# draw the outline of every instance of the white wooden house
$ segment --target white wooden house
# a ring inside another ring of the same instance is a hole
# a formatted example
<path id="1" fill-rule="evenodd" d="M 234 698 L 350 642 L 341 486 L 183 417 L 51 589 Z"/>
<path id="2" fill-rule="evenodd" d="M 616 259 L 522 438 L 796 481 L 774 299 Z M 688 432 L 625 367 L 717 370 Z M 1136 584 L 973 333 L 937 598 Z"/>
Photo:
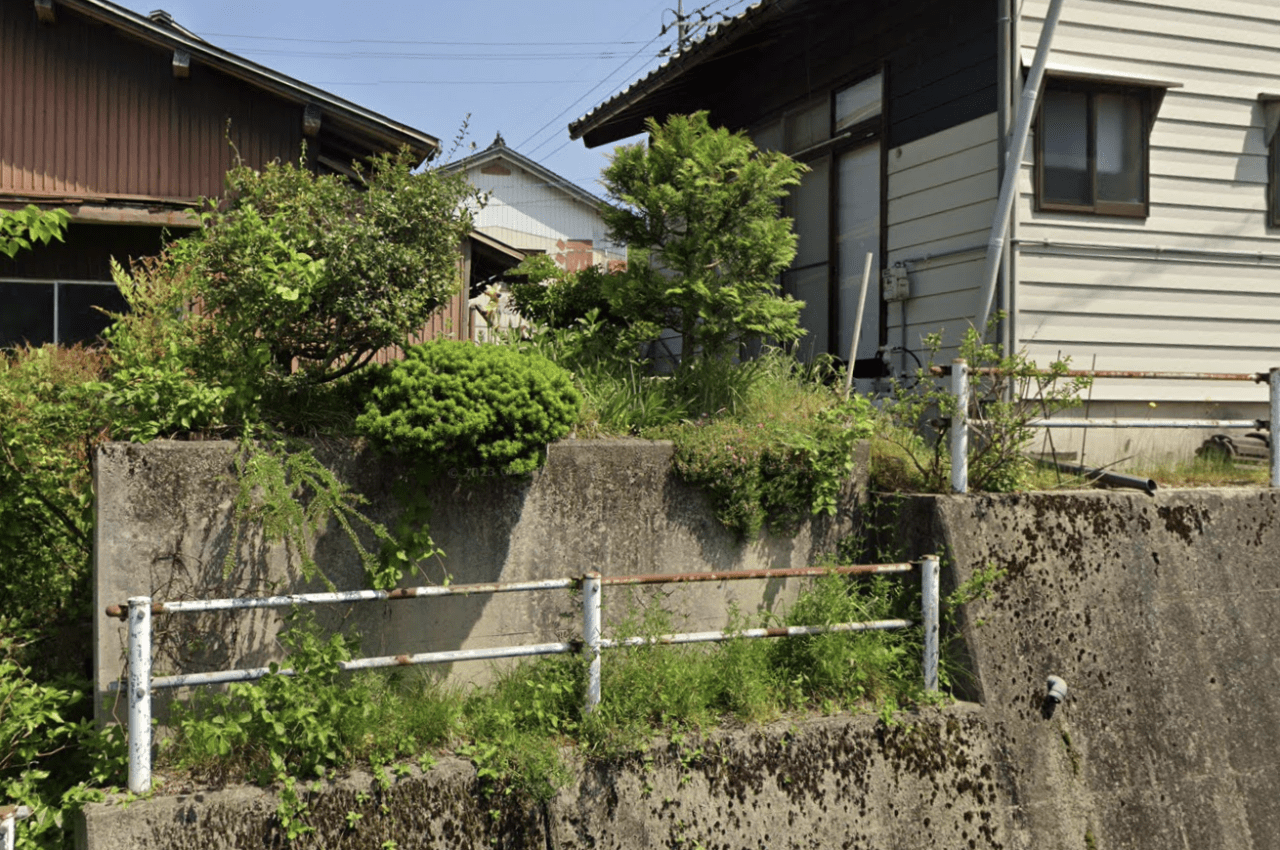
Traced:
<path id="1" fill-rule="evenodd" d="M 544 253 L 553 256 L 562 267 L 572 271 L 591 265 L 605 265 L 625 261 L 625 249 L 609 240 L 600 212 L 605 201 L 507 146 L 499 133 L 488 148 L 450 165 L 447 169 L 465 171 L 470 181 L 487 196 L 487 204 L 473 215 L 475 229 L 527 254 Z"/>
<path id="2" fill-rule="evenodd" d="M 1251 0 L 1065 0 L 1051 33 L 1029 141 L 1015 175 L 1008 231 L 995 228 L 1006 146 L 1013 135 L 1051 0 L 762 0 L 572 124 L 571 133 L 593 147 L 642 132 L 644 118 L 709 109 L 713 122 L 749 133 L 761 147 L 785 150 L 812 168 L 787 204 L 800 237 L 798 257 L 782 284 L 804 301 L 808 351 L 847 356 L 864 258 L 871 251 L 881 277 L 868 296 L 856 367 L 866 380 L 914 370 L 924 334 L 942 330 L 949 345 L 984 313 L 988 262 L 997 271 L 990 301 L 1007 315 L 997 332 L 1001 341 L 1046 363 L 1062 354 L 1080 368 L 1246 373 L 1280 366 L 1280 149 L 1280 3 Z M 1147 414 L 1204 418 L 1265 417 L 1266 388 L 1245 382 L 1106 380 L 1094 384 L 1091 416 Z M 1174 444 L 1170 431 L 1115 434 L 1109 449 L 1090 436 L 1090 452 L 1117 457 Z"/>

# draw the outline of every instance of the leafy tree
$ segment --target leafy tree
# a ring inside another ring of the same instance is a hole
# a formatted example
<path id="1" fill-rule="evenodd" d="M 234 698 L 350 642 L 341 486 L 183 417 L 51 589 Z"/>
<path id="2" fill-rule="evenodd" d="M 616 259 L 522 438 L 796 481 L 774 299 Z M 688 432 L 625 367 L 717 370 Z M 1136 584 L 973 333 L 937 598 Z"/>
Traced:
<path id="1" fill-rule="evenodd" d="M 444 175 L 436 171 L 414 173 L 409 153 L 374 158 L 355 183 L 340 175 L 318 175 L 291 163 L 272 163 L 259 172 L 241 165 L 228 172 L 225 198 L 204 203 L 198 230 L 171 247 L 169 276 L 187 282 L 185 293 L 197 300 L 206 319 L 200 336 L 203 359 L 235 372 L 261 368 L 273 381 L 314 384 L 336 380 L 364 366 L 380 348 L 403 344 L 459 287 L 457 247 L 472 226 L 465 201 L 474 193 L 461 175 Z"/>
<path id="2" fill-rule="evenodd" d="M 11 259 L 15 257 L 18 251 L 31 248 L 36 241 L 46 245 L 53 239 L 64 241 L 63 233 L 70 220 L 70 214 L 61 209 L 42 211 L 32 204 L 20 210 L 10 211 L 0 210 L 0 252 Z"/>
<path id="3" fill-rule="evenodd" d="M 806 168 L 780 153 L 758 151 L 745 135 L 711 127 L 705 111 L 689 116 L 674 116 L 665 125 L 649 119 L 650 144 L 619 148 L 603 177 L 609 197 L 619 205 L 604 212 L 612 237 L 633 247 L 627 270 L 609 299 L 615 313 L 628 317 L 637 336 L 656 339 L 664 327 L 680 331 L 686 365 L 694 353 L 704 359 L 730 359 L 744 342 L 767 337 L 782 343 L 800 338 L 799 302 L 778 292 L 776 277 L 794 258 L 796 241 L 789 219 L 780 216 L 778 202 Z"/>

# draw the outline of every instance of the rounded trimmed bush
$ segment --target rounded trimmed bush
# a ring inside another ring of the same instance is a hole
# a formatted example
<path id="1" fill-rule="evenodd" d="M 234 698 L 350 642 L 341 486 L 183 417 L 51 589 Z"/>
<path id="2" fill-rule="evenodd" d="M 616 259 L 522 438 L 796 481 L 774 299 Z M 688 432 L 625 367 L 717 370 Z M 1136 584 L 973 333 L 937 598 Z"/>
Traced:
<path id="1" fill-rule="evenodd" d="M 501 345 L 477 345 L 468 341 L 438 340 L 406 348 L 405 359 L 379 368 L 372 385 L 364 413 L 357 418 L 357 429 L 380 447 L 413 455 L 433 468 L 464 476 L 529 473 L 543 465 L 546 444 L 567 434 L 575 423 L 582 401 L 569 373 L 541 355 Z"/>

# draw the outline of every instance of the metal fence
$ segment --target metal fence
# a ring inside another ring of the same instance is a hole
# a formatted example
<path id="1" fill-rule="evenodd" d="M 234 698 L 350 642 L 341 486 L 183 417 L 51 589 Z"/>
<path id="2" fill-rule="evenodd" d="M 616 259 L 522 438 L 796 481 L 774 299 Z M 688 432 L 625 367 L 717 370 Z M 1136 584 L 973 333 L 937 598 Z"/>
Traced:
<path id="1" fill-rule="evenodd" d="M 151 790 L 151 692 L 160 689 L 255 680 L 274 672 L 266 667 L 152 677 L 152 615 L 399 600 L 419 598 L 562 589 L 582 590 L 583 634 L 582 640 L 513 646 L 493 647 L 354 659 L 340 664 L 343 671 L 581 652 L 588 659 L 585 710 L 590 713 L 601 700 L 601 660 L 602 650 L 649 644 L 673 645 L 747 638 L 795 637 L 835 632 L 901 629 L 915 625 L 914 621 L 898 619 L 815 626 L 774 627 L 731 631 L 711 631 L 613 639 L 602 636 L 602 587 L 819 576 L 830 574 L 872 574 L 905 573 L 918 568 L 921 574 L 924 684 L 928 691 L 938 690 L 939 623 L 939 559 L 931 554 L 917 563 L 886 564 L 603 577 L 592 571 L 580 577 L 536 581 L 404 588 L 390 591 L 371 590 L 302 594 L 272 597 L 156 602 L 145 596 L 129 598 L 127 606 L 114 605 L 106 608 L 107 615 L 126 620 L 128 630 L 127 692 L 128 788 L 135 794 Z M 291 669 L 277 669 L 279 675 L 293 675 Z M 112 683 L 111 690 L 118 690 L 121 683 Z"/>
<path id="2" fill-rule="evenodd" d="M 16 821 L 28 818 L 32 813 L 28 806 L 2 806 L 0 810 L 0 849 L 5 850 L 14 850 L 16 838 Z"/>
<path id="3" fill-rule="evenodd" d="M 1280 368 L 1273 368 L 1267 373 L 1131 372 L 1087 370 L 1073 370 L 1057 373 L 1060 377 L 1071 378 L 1077 377 L 1248 382 L 1268 383 L 1270 420 L 1241 420 L 1122 418 L 1042 418 L 1030 420 L 1027 425 L 1046 428 L 1181 428 L 1271 430 L 1271 424 L 1280 420 Z M 969 402 L 969 375 L 975 373 L 993 374 L 993 369 L 971 370 L 964 358 L 957 358 L 950 367 L 934 367 L 934 373 L 950 377 L 950 392 L 956 402 L 949 433 L 951 464 L 951 490 L 957 493 L 966 493 L 968 488 Z M 1270 442 L 1270 487 L 1280 487 L 1280 443 L 1272 438 Z"/>

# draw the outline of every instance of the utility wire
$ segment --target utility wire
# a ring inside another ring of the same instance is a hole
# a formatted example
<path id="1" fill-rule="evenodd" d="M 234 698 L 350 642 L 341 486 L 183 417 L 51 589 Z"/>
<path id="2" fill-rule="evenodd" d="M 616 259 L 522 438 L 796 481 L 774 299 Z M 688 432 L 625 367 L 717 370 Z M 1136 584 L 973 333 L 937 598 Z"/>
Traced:
<path id="1" fill-rule="evenodd" d="M 554 124 L 602 86 L 611 78 L 628 65 L 662 36 L 662 31 L 647 42 L 620 66 L 563 110 L 548 121 L 517 146 L 522 147 L 527 144 L 546 129 Z M 556 137 L 552 136 L 534 148 L 531 153 Z"/>
<path id="2" fill-rule="evenodd" d="M 606 82 L 619 71 L 633 60 L 646 48 L 669 31 L 671 25 L 664 25 L 659 34 L 625 62 L 620 67 L 572 104 L 541 127 L 520 145 L 522 147 L 561 117 Z M 713 0 L 701 7 L 690 11 L 686 16 L 700 15 L 720 0 Z M 569 138 L 542 159 L 549 159 L 573 141 Z M 731 7 L 749 0 L 731 0 L 730 4 L 711 14 L 717 14 L 723 14 Z M 535 146 L 529 153 L 531 155 L 556 137 L 552 136 Z M 708 20 L 709 16 L 703 15 L 703 21 Z"/>
<path id="3" fill-rule="evenodd" d="M 491 53 L 410 53 L 365 51 L 343 52 L 327 52 L 273 49 L 269 48 L 248 48 L 235 51 L 240 55 L 301 57 L 308 58 L 365 59 L 385 60 L 390 59 L 458 61 L 483 61 L 490 62 L 544 60 L 561 61 L 579 58 L 612 59 L 625 54 L 621 51 L 565 52 L 553 53 L 509 53 L 498 55 Z"/>
<path id="4" fill-rule="evenodd" d="M 726 14 L 728 10 L 750 0 L 732 0 L 725 6 L 709 14 L 703 14 L 719 0 L 712 0 L 704 5 L 687 13 L 686 18 L 696 15 L 702 15 L 702 21 L 699 26 L 706 25 L 711 18 L 718 14 L 726 20 L 730 20 L 732 16 Z M 598 88 L 600 84 L 584 95 L 529 137 L 521 146 L 539 134 Z M 549 153 L 539 158 L 540 164 L 544 164 L 571 143 L 574 139 L 568 138 Z M 618 70 L 628 64 L 646 48 L 669 31 L 671 25 L 664 25 L 658 35 L 628 60 Z M 530 155 L 556 137 L 552 136 L 545 140 L 529 152 Z M 601 84 L 618 72 L 615 71 L 603 80 Z M 658 55 L 668 52 L 670 48 L 665 48 Z M 692 36 L 692 29 L 688 35 Z"/>
<path id="5" fill-rule="evenodd" d="M 462 46 L 560 46 L 627 45 L 640 44 L 639 40 L 607 41 L 600 40 L 559 42 L 541 40 L 527 41 L 497 42 L 391 40 L 373 39 L 326 39 L 274 36 L 216 33 L 204 33 L 211 37 L 327 44 L 384 44 L 395 45 Z"/>

